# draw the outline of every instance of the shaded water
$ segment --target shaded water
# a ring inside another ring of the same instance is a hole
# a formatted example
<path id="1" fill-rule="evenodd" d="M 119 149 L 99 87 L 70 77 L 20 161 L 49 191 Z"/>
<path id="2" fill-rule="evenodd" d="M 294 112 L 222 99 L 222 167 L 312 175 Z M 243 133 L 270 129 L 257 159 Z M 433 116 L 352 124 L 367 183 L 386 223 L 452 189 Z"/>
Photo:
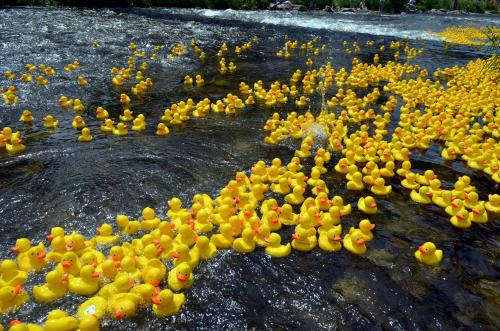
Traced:
<path id="1" fill-rule="evenodd" d="M 296 109 L 292 103 L 277 110 L 254 105 L 233 118 L 211 113 L 204 119 L 192 119 L 183 127 L 162 138 L 154 136 L 154 128 L 165 107 L 188 97 L 217 99 L 229 92 L 235 93 L 240 80 L 252 83 L 260 78 L 267 84 L 276 80 L 287 81 L 296 68 L 305 68 L 305 56 L 299 55 L 285 61 L 274 56 L 286 32 L 291 39 L 310 40 L 314 35 L 330 49 L 314 60 L 318 65 L 330 60 L 334 68 L 350 67 L 351 57 L 343 54 L 341 44 L 345 40 L 362 44 L 360 58 L 368 62 L 376 51 L 363 46 L 368 39 L 376 40 L 377 47 L 400 37 L 430 38 L 424 30 L 455 25 L 480 25 L 481 17 L 440 18 L 431 16 L 401 16 L 338 15 L 333 18 L 318 14 L 312 15 L 283 13 L 181 10 L 60 10 L 49 7 L 0 10 L 0 71 L 20 72 L 26 63 L 53 65 L 58 72 L 46 88 L 34 84 L 20 86 L 20 103 L 13 107 L 1 106 L 0 126 L 11 125 L 23 131 L 27 146 L 26 152 L 16 157 L 3 156 L 0 160 L 0 256 L 4 258 L 16 238 L 25 236 L 42 241 L 52 226 L 60 226 L 92 236 L 96 226 L 104 222 L 113 223 L 118 212 L 138 217 L 144 207 L 151 206 L 163 215 L 168 197 L 179 196 L 187 205 L 195 193 L 204 192 L 214 196 L 238 170 L 248 171 L 259 158 L 269 162 L 275 155 L 288 162 L 296 147 L 295 142 L 282 142 L 278 147 L 263 144 L 263 123 L 275 110 L 283 114 Z M 379 201 L 379 213 L 372 218 L 377 224 L 376 239 L 370 242 L 367 256 L 357 257 L 342 251 L 332 255 L 317 251 L 307 254 L 295 252 L 285 259 L 271 259 L 260 250 L 247 256 L 224 251 L 212 260 L 196 267 L 194 286 L 188 291 L 186 304 L 179 314 L 171 318 L 156 319 L 150 311 L 142 312 L 132 321 L 112 322 L 105 319 L 103 329 L 250 329 L 296 328 L 301 329 L 456 329 L 460 327 L 475 329 L 499 328 L 499 227 L 493 214 L 491 222 L 463 231 L 452 228 L 443 212 L 436 207 L 415 204 L 394 178 L 392 195 Z M 115 118 L 122 111 L 118 101 L 120 90 L 111 87 L 110 67 L 125 67 L 131 40 L 141 48 L 164 45 L 158 61 L 151 63 L 146 75 L 153 78 L 154 88 L 145 99 L 132 102 L 131 109 L 146 116 L 148 128 L 144 133 L 119 138 L 102 134 L 94 114 L 96 106 L 104 106 Z M 443 162 L 435 145 L 423 155 L 412 155 L 415 169 L 434 169 L 447 189 L 462 174 L 469 174 L 483 199 L 498 188 L 485 176 L 466 170 L 460 162 Z M 440 42 L 429 40 L 417 44 L 426 48 L 426 54 L 412 61 L 427 69 L 464 64 L 477 56 L 478 51 L 458 45 L 445 53 Z M 76 143 L 77 132 L 70 125 L 74 112 L 60 110 L 58 99 L 62 95 L 81 99 L 87 107 L 84 117 L 94 136 L 94 142 L 87 144 Z M 257 46 L 238 57 L 225 56 L 239 67 L 235 73 L 222 76 L 215 69 L 217 48 L 226 40 L 230 47 L 250 40 L 255 34 L 261 39 Z M 50 305 L 28 304 L 16 313 L 0 319 L 3 323 L 13 318 L 42 322 L 48 311 L 61 307 L 71 312 L 82 299 L 68 296 Z M 412 254 L 421 243 L 428 240 L 433 241 L 445 252 L 445 260 L 438 268 L 418 266 Z M 207 54 L 207 62 L 202 66 L 191 51 L 185 56 L 168 61 L 165 54 L 177 43 L 188 44 L 193 37 Z M 340 176 L 330 169 L 340 157 L 335 154 L 326 176 L 331 192 L 355 203 L 361 194 L 346 191 Z M 186 89 L 181 82 L 185 74 L 205 76 L 206 86 L 200 89 Z M 61 120 L 61 127 L 51 134 L 41 125 L 41 119 L 49 112 Z M 16 121 L 27 107 L 37 120 L 32 128 L 25 129 Z M 345 228 L 356 224 L 364 216 L 354 208 L 352 214 L 344 218 Z M 61 69 L 76 59 L 81 62 L 81 69 L 65 74 Z M 88 87 L 80 88 L 75 81 L 81 74 L 90 82 Z M 389 50 L 381 54 L 382 63 L 393 57 Z M 102 48 L 91 48 L 92 40 L 98 40 Z M 316 96 L 312 108 L 318 107 L 320 99 Z M 2 75 L 0 87 L 8 84 Z M 362 26 L 371 26 L 370 30 L 357 30 Z M 410 32 L 401 31 L 406 22 Z M 355 32 L 371 32 L 373 36 Z"/>

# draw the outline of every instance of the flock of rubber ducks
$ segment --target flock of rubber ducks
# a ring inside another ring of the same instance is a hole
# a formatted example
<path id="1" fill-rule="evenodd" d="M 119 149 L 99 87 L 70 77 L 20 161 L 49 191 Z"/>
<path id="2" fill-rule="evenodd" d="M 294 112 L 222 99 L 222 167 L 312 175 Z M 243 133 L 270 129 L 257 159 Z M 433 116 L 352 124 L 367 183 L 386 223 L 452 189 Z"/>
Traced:
<path id="1" fill-rule="evenodd" d="M 423 53 L 402 42 L 391 42 L 395 60 L 381 65 L 376 53 L 373 64 L 362 63 L 355 57 L 350 74 L 344 67 L 336 70 L 329 64 L 303 72 L 299 68 L 291 75 L 289 84 L 277 81 L 266 89 L 262 80 L 251 84 L 240 82 L 237 94 L 230 94 L 219 100 L 181 101 L 164 110 L 156 131 L 159 136 L 169 134 L 168 126 L 179 125 L 194 117 L 204 117 L 210 112 L 234 114 L 257 102 L 266 106 L 281 106 L 293 101 L 298 110 L 282 118 L 277 112 L 265 123 L 266 143 L 276 144 L 285 139 L 300 139 L 300 147 L 287 165 L 275 157 L 268 166 L 262 159 L 252 167 L 250 175 L 240 172 L 213 198 L 205 194 L 196 194 L 190 207 L 184 207 L 179 198 L 169 199 L 167 215 L 160 218 L 152 208 L 146 207 L 137 220 L 121 214 L 116 216 L 117 233 L 111 224 L 102 224 L 94 237 L 86 238 L 81 234 L 56 227 L 47 236 L 48 244 L 32 244 L 28 238 L 19 238 L 12 250 L 16 258 L 3 260 L 0 266 L 0 314 L 15 311 L 31 298 L 23 287 L 31 274 L 47 271 L 44 284 L 33 286 L 32 298 L 39 303 L 53 302 L 69 293 L 88 297 L 73 315 L 57 309 L 49 313 L 44 326 L 13 321 L 9 327 L 13 331 L 36 330 L 98 330 L 101 319 L 106 316 L 117 319 L 131 318 L 140 310 L 149 307 L 159 318 L 176 314 L 185 302 L 184 292 L 193 285 L 193 272 L 201 261 L 213 258 L 219 250 L 230 249 L 242 254 L 261 249 L 272 258 L 284 258 L 294 250 L 306 252 L 316 249 L 326 252 L 337 252 L 343 248 L 352 254 L 361 255 L 367 253 L 367 244 L 375 238 L 376 225 L 369 218 L 378 212 L 377 198 L 392 194 L 391 182 L 398 178 L 412 200 L 419 204 L 434 204 L 444 209 L 453 226 L 461 228 L 488 221 L 488 213 L 500 213 L 500 195 L 492 194 L 481 200 L 469 176 L 463 175 L 447 190 L 432 169 L 421 173 L 412 171 L 411 155 L 414 150 L 426 150 L 440 144 L 442 157 L 450 162 L 459 158 L 469 167 L 491 177 L 492 181 L 499 182 L 500 147 L 498 143 L 500 119 L 496 106 L 500 93 L 496 87 L 497 74 L 482 71 L 488 60 L 473 60 L 466 66 L 435 70 L 432 81 L 428 72 L 415 65 L 397 63 L 400 48 L 408 60 Z M 142 114 L 134 115 L 130 107 L 132 99 L 144 96 L 154 85 L 150 77 L 144 77 L 149 62 L 143 61 L 136 70 L 137 60 L 149 56 L 132 42 L 127 67 L 112 69 L 112 85 L 121 88 L 135 76 L 137 83 L 129 94 L 121 92 L 119 100 L 123 110 L 116 125 L 104 107 L 96 108 L 96 118 L 102 121 L 100 131 L 119 136 L 127 135 L 130 122 L 134 131 L 145 131 L 147 118 Z M 353 204 L 332 193 L 322 176 L 328 172 L 328 164 L 344 179 L 348 190 L 370 191 Z M 78 141 L 87 142 L 94 139 L 81 114 L 86 108 L 82 101 L 62 96 L 60 102 L 62 109 L 73 109 L 76 114 L 71 124 L 79 132 Z M 443 260 L 443 253 L 433 242 L 424 242 L 414 253 L 416 260 L 427 265 L 437 265 Z M 317 39 L 300 44 L 287 38 L 285 45 L 276 55 L 287 59 L 299 48 L 315 56 L 325 49 L 316 45 Z M 20 133 L 6 126 L 0 133 L 0 146 L 10 152 L 20 152 L 25 148 Z M 224 57 L 229 48 L 225 42 L 217 52 L 220 73 L 237 70 L 233 62 L 227 64 Z M 56 73 L 52 67 L 27 65 L 21 81 L 31 82 L 30 72 L 40 71 L 48 77 Z M 354 206 L 366 216 L 355 226 L 346 228 L 341 219 L 350 214 Z M 6 105 L 19 102 L 17 87 L 12 86 L 2 93 Z M 314 93 L 324 97 L 320 113 L 314 116 L 310 109 L 310 98 Z M 205 86 L 205 79 L 199 75 L 183 77 L 184 85 Z M 356 54 L 361 50 L 359 44 L 344 42 L 344 54 Z M 390 123 L 399 101 L 403 99 L 397 128 L 391 128 Z M 51 115 L 44 117 L 44 127 L 53 130 L 60 122 Z M 187 46 L 175 45 L 168 58 L 181 56 L 187 52 Z M 257 39 L 234 48 L 235 55 L 249 50 Z M 24 110 L 19 121 L 28 124 L 35 121 L 30 111 Z M 291 238 L 283 238 L 279 231 L 284 227 L 293 227 Z M 190 45 L 202 62 L 205 54 L 193 41 Z M 64 68 L 67 72 L 78 70 L 80 63 L 75 61 Z M 314 165 L 308 172 L 303 164 L 304 159 L 311 159 Z M 83 87 L 89 84 L 83 76 L 78 76 L 77 84 Z M 337 93 L 329 99 L 323 96 L 334 87 Z M 5 76 L 10 80 L 16 79 L 16 75 L 9 71 Z M 47 78 L 41 76 L 37 83 L 45 86 Z M 391 95 L 381 103 L 382 93 Z M 312 67 L 312 58 L 307 58 L 306 65 Z M 333 153 L 342 155 L 337 162 Z M 374 47 L 374 42 L 367 42 L 367 47 Z M 268 197 L 272 192 L 281 198 Z M 157 59 L 156 52 L 149 59 Z"/>

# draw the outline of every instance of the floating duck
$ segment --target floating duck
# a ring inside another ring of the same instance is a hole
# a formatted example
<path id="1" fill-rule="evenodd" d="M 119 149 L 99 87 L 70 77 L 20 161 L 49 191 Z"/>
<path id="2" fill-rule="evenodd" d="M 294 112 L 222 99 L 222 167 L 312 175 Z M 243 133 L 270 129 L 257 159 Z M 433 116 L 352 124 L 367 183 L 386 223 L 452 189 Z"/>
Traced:
<path id="1" fill-rule="evenodd" d="M 46 323 L 45 321 L 44 327 L 45 331 L 68 331 L 75 330 L 79 327 L 79 322 L 76 318 L 71 316 L 67 313 L 61 310 L 53 310 L 48 313 Z"/>
<path id="2" fill-rule="evenodd" d="M 362 190 L 364 189 L 364 185 L 362 179 L 362 173 L 358 171 L 357 171 L 351 176 L 351 180 L 348 181 L 346 185 L 348 190 L 355 190 L 357 191 Z"/>
<path id="3" fill-rule="evenodd" d="M 79 258 L 77 254 L 76 253 L 72 251 L 67 251 L 63 256 L 60 263 L 56 266 L 56 270 L 57 270 L 62 274 L 66 274 L 70 275 L 77 276 L 80 274 L 81 263 Z"/>
<path id="4" fill-rule="evenodd" d="M 190 251 L 189 247 L 183 244 L 180 244 L 176 246 L 176 251 L 175 251 L 171 254 L 174 259 L 174 265 L 178 265 L 181 263 L 185 262 L 189 264 L 192 268 L 196 267 L 199 262 L 199 257 L 200 256 L 196 255 L 196 251 Z M 211 240 L 214 237 L 212 236 Z M 231 247 L 230 244 L 229 247 Z"/>
<path id="5" fill-rule="evenodd" d="M 380 178 L 377 178 L 373 184 L 373 185 L 370 190 L 375 194 L 378 195 L 387 195 L 391 193 L 392 191 L 392 186 L 388 185 L 389 186 L 385 186 L 385 181 L 383 178 L 379 177 Z"/>
<path id="6" fill-rule="evenodd" d="M 64 236 L 56 236 L 51 240 L 50 244 L 51 248 L 50 252 L 47 253 L 47 257 L 46 257 L 48 262 L 58 262 L 60 261 L 67 250 L 66 242 Z"/>
<path id="7" fill-rule="evenodd" d="M 289 255 L 291 251 L 291 247 L 290 243 L 284 244 L 286 245 L 281 244 L 281 237 L 278 233 L 274 233 L 274 232 L 269 235 L 268 240 L 268 246 L 265 247 L 265 253 L 275 258 L 281 258 L 285 257 Z"/>
<path id="8" fill-rule="evenodd" d="M 107 223 L 104 223 L 96 229 L 98 233 L 98 235 L 94 238 L 97 245 L 110 245 L 116 243 L 119 239 L 119 235 L 113 235 L 113 230 L 111 225 Z"/>
<path id="9" fill-rule="evenodd" d="M 113 133 L 115 129 L 114 125 L 114 121 L 110 119 L 105 119 L 105 120 L 104 124 L 100 126 L 100 130 L 103 132 L 108 133 Z"/>
<path id="10" fill-rule="evenodd" d="M 113 130 L 113 134 L 119 136 L 125 136 L 128 134 L 128 130 L 127 125 L 121 122 L 119 123 L 118 123 L 116 128 L 114 129 Z"/>
<path id="11" fill-rule="evenodd" d="M 126 108 L 125 110 L 124 108 L 123 114 L 119 116 L 119 119 L 124 122 L 130 122 L 134 120 L 133 112 L 130 109 Z"/>
<path id="12" fill-rule="evenodd" d="M 12 135 L 10 142 L 10 144 L 8 143 L 6 143 L 5 147 L 9 153 L 19 153 L 25 150 L 26 147 L 24 141 L 17 135 Z"/>
<path id="13" fill-rule="evenodd" d="M 156 133 L 158 136 L 162 136 L 167 135 L 169 134 L 169 130 L 167 126 L 163 123 L 158 123 L 156 131 Z"/>
<path id="14" fill-rule="evenodd" d="M 466 209 L 462 209 L 455 213 L 455 215 L 450 218 L 450 222 L 451 222 L 453 226 L 461 228 L 469 228 L 471 225 L 471 220 L 469 217 L 469 213 Z"/>
<path id="15" fill-rule="evenodd" d="M 107 110 L 100 106 L 96 108 L 96 118 L 100 120 L 106 120 L 109 116 L 109 114 Z"/>
<path id="16" fill-rule="evenodd" d="M 294 187 L 293 186 L 292 193 L 289 194 L 285 196 L 285 201 L 290 204 L 293 205 L 297 205 L 301 204 L 304 200 L 304 196 L 303 195 L 305 191 L 305 189 L 298 185 Z"/>
<path id="17" fill-rule="evenodd" d="M 340 238 L 341 232 L 337 229 L 339 228 L 332 228 L 327 231 L 324 231 L 320 232 L 320 235 L 318 240 L 318 244 L 320 248 L 324 251 L 330 252 L 334 252 L 339 251 L 342 247 L 341 243 L 342 239 L 341 236 Z"/>
<path id="18" fill-rule="evenodd" d="M 316 247 L 317 243 L 317 239 L 315 235 L 311 236 L 307 230 L 301 228 L 297 229 L 296 227 L 295 233 L 292 234 L 292 247 L 297 250 L 306 252 L 310 251 Z"/>
<path id="19" fill-rule="evenodd" d="M 470 213 L 469 214 L 469 218 L 471 222 L 478 223 L 486 223 L 488 220 L 488 215 L 484 206 L 485 205 L 480 205 L 480 204 L 473 208 L 472 208 Z"/>
<path id="20" fill-rule="evenodd" d="M 496 194 L 491 194 L 488 197 L 488 201 L 485 203 L 485 207 L 487 211 L 495 213 L 500 213 L 500 195 Z"/>
<path id="21" fill-rule="evenodd" d="M 94 296 L 82 303 L 78 308 L 77 313 L 77 317 L 82 320 L 89 316 L 94 316 L 98 320 L 103 318 L 107 312 L 108 308 L 108 302 L 105 298 L 98 296 Z"/>
<path id="22" fill-rule="evenodd" d="M 95 293 L 99 290 L 99 281 L 100 273 L 95 271 L 94 267 L 90 265 L 85 265 L 80 270 L 80 277 L 74 277 L 70 276 L 68 284 L 69 291 L 76 294 L 87 296 L 91 295 Z"/>
<path id="23" fill-rule="evenodd" d="M 207 260 L 213 258 L 217 252 L 217 249 L 215 245 L 211 243 L 209 238 L 205 236 L 199 236 L 193 248 L 193 251 L 198 255 L 200 259 L 205 260 Z"/>
<path id="24" fill-rule="evenodd" d="M 376 202 L 374 198 L 370 196 L 366 196 L 368 197 L 361 197 L 358 201 L 358 209 L 367 214 L 375 214 L 378 210 Z"/>
<path id="25" fill-rule="evenodd" d="M 442 250 L 437 250 L 434 243 L 430 242 L 426 242 L 418 248 L 414 255 L 419 262 L 424 264 L 433 266 L 438 264 L 442 261 L 443 255 Z"/>
<path id="26" fill-rule="evenodd" d="M 160 223 L 160 218 L 156 217 L 155 212 L 152 208 L 148 207 L 147 207 L 143 209 L 142 214 L 143 219 L 140 224 L 141 224 L 141 229 L 146 231 L 150 231 L 153 230 L 158 227 Z"/>
<path id="27" fill-rule="evenodd" d="M 20 121 L 26 124 L 28 124 L 32 123 L 34 119 L 31 112 L 28 110 L 23 110 L 23 112 L 19 120 Z"/>
<path id="28" fill-rule="evenodd" d="M 39 245 L 32 247 L 27 251 L 25 256 L 19 259 L 19 266 L 20 270 L 28 272 L 32 271 L 37 272 L 41 271 L 45 267 L 47 263 L 46 258 L 45 247 L 42 245 Z"/>
<path id="29" fill-rule="evenodd" d="M 168 287 L 174 291 L 178 292 L 182 290 L 185 290 L 191 287 L 193 283 L 193 277 L 191 268 L 188 263 L 181 263 L 171 270 L 168 275 Z"/>
<path id="30" fill-rule="evenodd" d="M 27 272 L 18 269 L 16 262 L 14 260 L 6 259 L 1 262 L 0 267 L 0 287 L 7 286 L 12 286 L 14 287 L 18 285 L 23 286 L 26 282 L 28 277 Z"/>
<path id="31" fill-rule="evenodd" d="M 430 204 L 432 201 L 432 195 L 433 195 L 428 186 L 423 186 L 419 188 L 418 193 L 416 190 L 412 190 L 410 194 L 411 199 L 416 202 L 422 204 Z"/>
<path id="32" fill-rule="evenodd" d="M 24 291 L 20 285 L 16 285 L 15 287 L 7 285 L 0 288 L 0 315 L 11 311 L 15 311 L 21 307 L 25 303 L 29 300 L 29 295 Z"/>
<path id="33" fill-rule="evenodd" d="M 367 249 L 365 245 L 366 241 L 363 234 L 360 230 L 355 230 L 350 233 L 346 235 L 345 236 L 343 240 L 343 246 L 349 251 L 354 254 L 359 255 L 366 253 Z"/>
<path id="34" fill-rule="evenodd" d="M 116 222 L 122 233 L 132 235 L 137 233 L 140 229 L 140 222 L 138 221 L 130 221 L 127 215 L 117 215 L 116 218 Z"/>
<path id="35" fill-rule="evenodd" d="M 413 172 L 408 172 L 405 177 L 405 179 L 401 181 L 401 185 L 406 188 L 409 189 L 414 190 L 418 190 L 420 186 L 420 184 L 416 182 L 416 174 L 412 173 Z"/>
<path id="36" fill-rule="evenodd" d="M 363 237 L 366 241 L 370 241 L 374 238 L 372 231 L 376 226 L 375 224 L 370 222 L 368 219 L 364 219 L 359 222 L 359 230 L 360 230 L 364 237 Z M 348 233 L 352 233 L 353 231 L 358 230 L 353 227 L 351 227 Z"/>
<path id="37" fill-rule="evenodd" d="M 9 331 L 44 331 L 44 328 L 36 324 L 28 323 L 30 324 L 25 323 L 22 323 L 22 322 L 18 320 L 14 320 L 9 323 Z"/>
<path id="38" fill-rule="evenodd" d="M 156 316 L 161 317 L 165 317 L 173 315 L 177 313 L 181 308 L 185 301 L 185 297 L 183 293 L 175 294 L 169 289 L 166 289 L 161 291 L 158 295 L 153 297 L 152 302 L 153 300 L 153 311 Z"/>
<path id="39" fill-rule="evenodd" d="M 78 141 L 83 142 L 89 142 L 93 140 L 93 136 L 92 136 L 89 128 L 86 127 L 82 129 L 81 134 L 78 138 Z"/>

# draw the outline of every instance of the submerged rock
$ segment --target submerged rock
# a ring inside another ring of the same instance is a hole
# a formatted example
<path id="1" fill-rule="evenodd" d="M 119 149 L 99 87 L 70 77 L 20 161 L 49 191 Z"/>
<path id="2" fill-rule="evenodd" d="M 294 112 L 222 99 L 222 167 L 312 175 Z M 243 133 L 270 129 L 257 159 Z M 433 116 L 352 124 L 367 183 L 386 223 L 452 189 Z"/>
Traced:
<path id="1" fill-rule="evenodd" d="M 272 3 L 269 5 L 269 9 L 271 10 L 275 10 L 294 11 L 307 11 L 306 7 L 302 5 L 297 5 L 293 4 L 289 1 L 279 1 L 276 3 Z"/>

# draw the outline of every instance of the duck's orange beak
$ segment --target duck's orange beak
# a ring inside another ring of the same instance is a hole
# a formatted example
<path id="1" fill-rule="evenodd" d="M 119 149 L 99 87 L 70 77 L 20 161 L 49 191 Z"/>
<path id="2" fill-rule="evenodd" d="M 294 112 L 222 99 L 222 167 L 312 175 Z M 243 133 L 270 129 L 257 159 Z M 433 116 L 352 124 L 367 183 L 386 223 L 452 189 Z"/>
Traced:
<path id="1" fill-rule="evenodd" d="M 115 319 L 117 319 L 118 320 L 123 318 L 124 314 L 121 310 L 117 309 L 119 310 L 116 310 L 114 315 Z"/>
<path id="2" fill-rule="evenodd" d="M 376 225 L 377 224 L 371 224 L 370 228 L 371 230 L 375 229 Z"/>
<path id="3" fill-rule="evenodd" d="M 17 285 L 13 288 L 15 289 L 15 293 L 16 295 L 21 293 L 22 289 L 21 285 Z"/>
<path id="4" fill-rule="evenodd" d="M 366 240 L 364 239 L 358 239 L 357 242 L 357 244 L 362 245 L 366 243 Z"/>
<path id="5" fill-rule="evenodd" d="M 17 325 L 23 323 L 19 320 L 12 320 L 8 325 L 9 329 Z"/>
<path id="6" fill-rule="evenodd" d="M 101 228 L 99 227 L 96 228 L 97 233 L 99 233 L 100 235 Z"/>
<path id="7" fill-rule="evenodd" d="M 292 239 L 297 240 L 299 240 L 298 236 L 294 233 L 291 235 Z"/>
<path id="8" fill-rule="evenodd" d="M 425 254 L 425 248 L 424 250 L 423 246 L 420 246 L 418 249 L 420 253 Z"/>
<path id="9" fill-rule="evenodd" d="M 64 282 L 68 281 L 69 277 L 69 274 L 66 273 L 61 276 L 61 281 Z"/>
<path id="10" fill-rule="evenodd" d="M 156 281 L 158 280 L 154 281 L 151 281 L 150 284 L 155 287 L 158 287 L 160 285 L 160 281 Z"/>
<path id="11" fill-rule="evenodd" d="M 16 254 L 19 254 L 20 250 L 19 247 L 15 246 L 13 246 L 12 248 L 11 246 L 11 251 Z"/>
<path id="12" fill-rule="evenodd" d="M 377 206 L 375 202 L 374 202 L 370 204 L 370 208 L 376 208 Z"/>
<path id="13" fill-rule="evenodd" d="M 51 242 L 54 238 L 54 236 L 50 234 L 47 236 L 47 240 Z"/>
<path id="14" fill-rule="evenodd" d="M 151 302 L 152 300 L 153 304 L 158 305 L 162 304 L 161 303 L 158 298 L 159 297 L 156 296 L 152 297 Z"/>
<path id="15" fill-rule="evenodd" d="M 335 241 L 339 242 L 343 239 L 339 236 L 336 236 L 332 239 Z"/>
<path id="16" fill-rule="evenodd" d="M 69 261 L 66 261 L 62 262 L 62 264 L 63 268 L 67 269 L 71 268 L 73 264 L 71 264 L 73 263 Z"/>
<path id="17" fill-rule="evenodd" d="M 178 281 L 182 282 L 183 284 L 187 279 L 186 275 L 182 274 L 178 274 L 177 277 Z"/>
<path id="18" fill-rule="evenodd" d="M 180 253 L 176 251 L 171 254 L 174 259 L 176 259 L 180 258 Z"/>
<path id="19" fill-rule="evenodd" d="M 38 259 L 43 260 L 46 258 L 46 253 L 43 251 L 39 253 L 37 257 Z"/>
<path id="20" fill-rule="evenodd" d="M 98 279 L 100 277 L 100 273 L 99 272 L 95 272 L 92 274 L 92 278 L 94 279 Z"/>

